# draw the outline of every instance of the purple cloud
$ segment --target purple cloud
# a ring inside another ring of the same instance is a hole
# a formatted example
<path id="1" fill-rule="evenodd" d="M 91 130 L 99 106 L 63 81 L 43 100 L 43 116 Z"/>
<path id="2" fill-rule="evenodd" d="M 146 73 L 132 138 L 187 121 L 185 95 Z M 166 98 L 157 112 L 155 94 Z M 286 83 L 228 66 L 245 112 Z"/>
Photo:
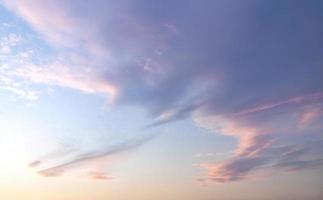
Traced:
<path id="1" fill-rule="evenodd" d="M 317 1 L 258 1 L 254 0 L 240 1 L 187 1 L 181 0 L 152 2 L 141 0 L 135 2 L 126 0 L 116 2 L 99 0 L 82 2 L 72 1 L 19 1 L 9 0 L 4 3 L 25 20 L 50 43 L 60 50 L 67 52 L 65 56 L 76 58 L 64 60 L 63 64 L 67 67 L 66 74 L 62 74 L 59 66 L 57 76 L 47 66 L 43 74 L 38 76 L 28 68 L 22 67 L 25 72 L 18 75 L 33 82 L 68 87 L 90 93 L 102 93 L 112 96 L 115 105 L 132 105 L 144 107 L 152 118 L 152 123 L 147 127 L 153 127 L 192 116 L 199 126 L 227 135 L 237 137 L 239 141 L 235 156 L 231 160 L 211 165 L 205 165 L 210 175 L 209 179 L 218 182 L 241 180 L 256 169 L 270 166 L 285 169 L 300 169 L 320 165 L 323 154 L 323 150 L 314 145 L 313 141 L 322 141 L 323 63 L 322 55 L 323 49 L 322 4 Z M 84 65 L 91 69 L 91 73 L 84 69 Z M 288 162 L 281 161 L 280 158 L 288 158 Z"/>
<path id="2" fill-rule="evenodd" d="M 262 105 L 251 108 L 252 112 L 238 112 L 245 114 L 224 115 L 220 117 L 208 116 L 196 116 L 196 123 L 203 127 L 211 130 L 214 132 L 236 137 L 240 140 L 234 156 L 229 160 L 216 163 L 209 163 L 201 164 L 201 167 L 208 171 L 208 175 L 200 180 L 208 182 L 226 182 L 242 180 L 253 176 L 255 172 L 261 169 L 272 170 L 295 171 L 320 167 L 323 166 L 323 150 L 322 146 L 323 142 L 323 112 L 322 95 L 315 94 L 298 98 L 297 102 L 293 101 L 294 98 L 284 101 L 284 104 L 276 103 L 269 104 L 278 106 L 270 106 Z M 304 117 L 310 119 L 304 126 Z"/>

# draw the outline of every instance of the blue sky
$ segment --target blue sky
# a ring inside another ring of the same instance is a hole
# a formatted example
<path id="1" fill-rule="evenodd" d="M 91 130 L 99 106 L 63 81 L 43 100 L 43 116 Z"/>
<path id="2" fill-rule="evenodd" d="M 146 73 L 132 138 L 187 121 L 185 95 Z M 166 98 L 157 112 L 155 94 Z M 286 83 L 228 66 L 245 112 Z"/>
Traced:
<path id="1" fill-rule="evenodd" d="M 157 1 L 137 0 L 107 1 L 0 0 L 0 113 L 2 173 L 0 196 L 7 199 L 174 199 L 213 199 L 217 197 L 225 200 L 280 199 L 322 199 L 323 141 L 323 55 L 322 1 L 262 1 L 248 0 Z M 39 192 L 35 191 L 41 184 L 49 189 Z M 89 191 L 80 190 L 81 185 L 87 185 Z"/>

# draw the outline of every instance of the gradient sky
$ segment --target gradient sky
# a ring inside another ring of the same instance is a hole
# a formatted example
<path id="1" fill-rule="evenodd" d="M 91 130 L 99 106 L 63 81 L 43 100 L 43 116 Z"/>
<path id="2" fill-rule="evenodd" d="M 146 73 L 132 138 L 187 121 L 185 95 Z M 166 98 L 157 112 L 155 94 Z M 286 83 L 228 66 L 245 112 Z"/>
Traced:
<path id="1" fill-rule="evenodd" d="M 89 1 L 65 0 L 0 0 L 0 198 L 14 200 L 104 200 L 108 199 L 127 200 L 289 200 L 323 200 L 323 0 L 195 0 L 93 0 Z"/>

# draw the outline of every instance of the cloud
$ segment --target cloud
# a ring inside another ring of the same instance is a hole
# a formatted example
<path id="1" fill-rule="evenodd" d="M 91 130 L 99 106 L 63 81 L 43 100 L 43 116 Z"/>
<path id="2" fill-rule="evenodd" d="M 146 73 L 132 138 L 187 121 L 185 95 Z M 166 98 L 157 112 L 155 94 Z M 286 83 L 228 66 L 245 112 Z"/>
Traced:
<path id="1" fill-rule="evenodd" d="M 299 121 L 299 127 L 304 128 L 309 126 L 315 122 L 315 121 L 320 119 L 321 118 L 323 113 L 322 109 L 313 108 L 315 109 L 311 110 L 308 110 L 301 114 Z"/>
<path id="2" fill-rule="evenodd" d="M 243 180 L 254 176 L 255 172 L 262 170 L 272 170 L 295 171 L 314 168 L 323 166 L 323 148 L 321 147 L 323 143 L 323 128 L 322 124 L 323 120 L 317 113 L 321 112 L 323 96 L 320 94 L 311 94 L 296 98 L 295 97 L 285 100 L 283 104 L 275 102 L 270 103 L 275 106 L 258 105 L 247 109 L 247 112 L 243 111 L 237 115 L 234 113 L 218 117 L 196 114 L 195 121 L 200 127 L 208 129 L 213 132 L 236 137 L 239 142 L 234 156 L 228 160 L 215 163 L 205 163 L 200 165 L 200 167 L 207 170 L 207 175 L 199 180 L 200 181 L 225 183 L 226 182 Z M 304 115 L 306 120 L 308 117 L 313 124 L 306 126 L 299 126 L 304 120 Z M 298 98 L 298 102 L 293 100 Z"/>
<path id="3" fill-rule="evenodd" d="M 207 169 L 209 174 L 208 175 L 207 179 L 211 181 L 223 183 L 233 181 L 237 181 L 242 180 L 246 178 L 249 172 L 264 164 L 264 160 L 260 158 L 240 158 L 238 159 L 232 160 L 228 162 L 217 164 L 203 164 L 200 166 L 206 169 Z"/>
<path id="4" fill-rule="evenodd" d="M 29 164 L 30 167 L 37 168 L 39 174 L 47 177 L 51 177 L 63 175 L 63 173 L 69 169 L 73 168 L 78 165 L 91 162 L 101 158 L 106 158 L 110 157 L 115 156 L 122 153 L 133 150 L 137 148 L 146 143 L 155 137 L 157 135 L 145 135 L 147 136 L 142 136 L 131 139 L 112 145 L 107 145 L 103 148 L 100 148 L 96 150 L 83 152 L 75 152 L 65 153 L 70 151 L 68 151 L 56 154 L 52 154 L 47 156 L 42 159 L 34 161 Z M 104 179 L 105 176 L 102 171 L 101 175 L 97 173 L 95 174 L 91 174 L 92 178 L 100 179 Z M 66 160 L 60 161 L 52 166 L 47 167 L 52 162 L 56 160 L 57 158 L 68 157 Z"/>
<path id="5" fill-rule="evenodd" d="M 301 160 L 295 161 L 283 162 L 276 165 L 275 167 L 285 168 L 289 170 L 287 171 L 296 171 L 304 169 L 314 168 L 323 165 L 323 159 L 317 159 L 313 160 L 306 160 L 308 161 Z"/>
<path id="6" fill-rule="evenodd" d="M 0 72 L 0 89 L 3 90 L 8 91 L 16 95 L 20 98 L 26 99 L 32 101 L 37 100 L 39 97 L 39 91 L 25 85 L 20 82 L 16 81 L 12 74 L 12 70 L 13 71 L 11 67 L 5 65 L 1 65 Z"/>
<path id="7" fill-rule="evenodd" d="M 305 96 L 293 97 L 286 100 L 272 103 L 265 104 L 254 107 L 253 108 L 244 110 L 237 113 L 234 115 L 245 115 L 252 114 L 258 112 L 266 111 L 272 109 L 276 109 L 280 107 L 285 105 L 300 104 L 303 102 L 314 101 L 319 100 L 323 98 L 323 93 L 321 92 L 316 92 L 318 93 L 303 95 Z M 304 118 L 311 118 L 314 116 L 308 116 Z M 307 121 L 309 119 L 303 119 L 303 120 Z M 308 114 L 310 115 L 314 114 L 312 113 L 313 114 Z"/>
<path id="8" fill-rule="evenodd" d="M 109 176 L 106 174 L 106 173 L 98 171 L 92 171 L 94 172 L 89 172 L 88 175 L 90 178 L 100 180 L 110 180 L 114 178 Z"/>
<path id="9" fill-rule="evenodd" d="M 204 165 L 209 172 L 211 180 L 221 182 L 243 180 L 256 169 L 273 166 L 273 168 L 298 169 L 295 165 L 300 164 L 299 169 L 320 165 L 323 150 L 312 143 L 316 140 L 322 142 L 322 108 L 323 76 L 322 59 L 323 45 L 321 20 L 322 4 L 316 1 L 278 1 L 274 2 L 249 0 L 245 1 L 171 1 L 149 2 L 141 0 L 135 2 L 126 0 L 117 2 L 96 0 L 79 3 L 75 1 L 46 1 L 34 0 L 30 1 L 4 0 L 5 5 L 31 25 L 47 41 L 63 54 L 64 59 L 58 65 L 50 63 L 43 67 L 38 66 L 22 68 L 20 75 L 33 82 L 71 88 L 89 93 L 103 93 L 113 96 L 115 105 L 130 105 L 144 107 L 153 121 L 147 127 L 153 127 L 192 116 L 198 125 L 218 133 L 238 138 L 239 142 L 235 156 L 230 160 L 219 163 Z M 285 164 L 279 159 L 286 156 L 290 159 L 289 164 Z"/>
<path id="10" fill-rule="evenodd" d="M 12 48 L 18 45 L 21 41 L 21 36 L 12 33 L 5 36 L 4 35 L 1 39 L 0 37 L 0 53 L 5 54 L 10 54 L 12 50 Z"/>
<path id="11" fill-rule="evenodd" d="M 95 72 L 92 80 L 96 86 L 97 74 L 101 74 L 99 88 L 108 85 L 118 91 L 116 101 L 120 104 L 134 104 L 146 107 L 154 118 L 167 113 L 203 103 L 211 112 L 222 112 L 225 108 L 229 112 L 240 107 L 260 103 L 268 99 L 285 98 L 319 91 L 321 83 L 320 50 L 320 26 L 315 23 L 320 16 L 315 3 L 283 3 L 271 5 L 272 7 L 281 6 L 291 11 L 287 13 L 274 9 L 265 10 L 269 6 L 267 1 L 248 1 L 243 3 L 220 1 L 191 2 L 181 1 L 168 1 L 155 5 L 140 1 L 135 4 L 130 1 L 114 2 L 97 0 L 80 4 L 72 1 L 61 2 L 32 0 L 34 1 L 4 1 L 7 6 L 28 22 L 51 43 L 67 52 L 71 50 Z M 56 80 L 57 84 L 82 90 L 91 90 L 89 81 L 80 79 L 78 84 Z M 276 13 L 280 18 L 268 17 L 267 12 Z M 70 74 L 80 73 L 76 66 Z M 305 13 L 298 8 L 308 8 Z M 175 29 L 182 34 L 174 34 Z M 48 18 L 47 13 L 54 13 Z M 54 82 L 42 80 L 43 83 Z M 227 104 L 220 107 L 216 104 Z M 160 10 L 168 10 L 161 14 Z M 306 22 L 313 21 L 312 25 Z M 292 28 L 287 24 L 293 24 Z"/>
<path id="12" fill-rule="evenodd" d="M 17 53 L 16 52 L 21 46 L 22 41 L 24 40 L 22 36 L 18 34 L 10 33 L 6 33 L 0 37 L 0 51 L 1 55 L 0 60 L 1 58 L 0 69 L 0 90 L 7 91 L 22 99 L 26 99 L 32 101 L 36 101 L 39 97 L 39 91 L 22 82 L 16 80 L 14 76 L 15 64 L 22 61 L 26 59 L 26 58 L 30 52 L 26 52 L 22 50 Z"/>
<path id="13" fill-rule="evenodd" d="M 93 75 L 89 72 L 83 71 L 80 68 L 76 73 L 72 71 L 71 67 L 66 66 L 63 64 L 57 63 L 47 67 L 40 67 L 36 65 L 28 65 L 20 68 L 16 70 L 16 76 L 25 78 L 35 83 L 42 84 L 67 87 L 81 91 L 85 93 L 94 93 L 103 94 L 110 97 L 112 101 L 117 94 L 117 88 L 111 84 L 106 81 L 101 80 Z"/>

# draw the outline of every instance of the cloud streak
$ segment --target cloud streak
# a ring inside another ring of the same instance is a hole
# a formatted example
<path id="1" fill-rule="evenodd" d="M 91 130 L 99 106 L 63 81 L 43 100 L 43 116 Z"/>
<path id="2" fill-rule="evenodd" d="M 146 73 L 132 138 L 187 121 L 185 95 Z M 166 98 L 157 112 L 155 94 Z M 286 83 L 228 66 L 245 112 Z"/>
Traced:
<path id="1" fill-rule="evenodd" d="M 30 163 L 29 166 L 35 168 L 33 167 L 39 168 L 38 173 L 46 177 L 51 177 L 58 176 L 62 175 L 65 171 L 78 165 L 83 163 L 87 163 L 101 158 L 106 158 L 117 155 L 129 151 L 131 151 L 139 147 L 153 139 L 157 135 L 148 135 L 139 137 L 127 140 L 113 145 L 109 145 L 104 148 L 101 148 L 97 150 L 93 151 L 84 152 L 80 152 L 74 155 L 74 153 L 71 157 L 64 161 L 49 167 L 46 167 L 47 163 L 54 159 L 57 155 L 54 157 L 48 156 L 43 160 L 37 160 Z M 95 179 L 107 179 L 109 178 L 102 173 L 104 172 L 98 173 L 99 172 L 90 175 Z M 69 154 L 64 153 L 58 156 L 63 157 Z"/>

